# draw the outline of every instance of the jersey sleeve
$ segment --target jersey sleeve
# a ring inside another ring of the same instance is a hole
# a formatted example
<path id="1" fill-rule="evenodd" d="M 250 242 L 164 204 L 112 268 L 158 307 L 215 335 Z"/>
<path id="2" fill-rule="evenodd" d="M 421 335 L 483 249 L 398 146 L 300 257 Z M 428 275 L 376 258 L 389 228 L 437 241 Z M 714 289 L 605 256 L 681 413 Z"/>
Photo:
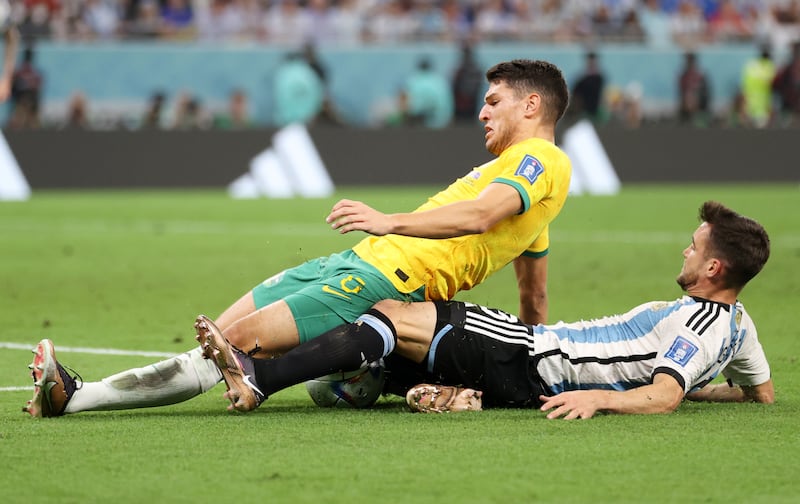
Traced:
<path id="1" fill-rule="evenodd" d="M 676 379 L 686 393 L 690 391 L 696 383 L 716 361 L 719 348 L 711 348 L 710 341 L 699 336 L 691 329 L 686 326 L 684 318 L 678 312 L 665 321 L 667 325 L 663 329 L 669 337 L 663 339 L 654 364 L 653 376 L 660 373 L 666 373 Z"/>
<path id="2" fill-rule="evenodd" d="M 520 213 L 524 213 L 548 194 L 550 185 L 544 163 L 532 154 L 523 149 L 510 148 L 498 158 L 498 162 L 502 163 L 502 170 L 493 182 L 507 184 L 515 188 L 522 199 L 523 207 Z"/>
<path id="3" fill-rule="evenodd" d="M 730 363 L 722 370 L 722 374 L 733 384 L 737 385 L 752 386 L 759 385 L 768 381 L 771 376 L 771 371 L 762 346 L 757 337 L 755 328 L 752 324 L 745 332 L 741 347 L 736 353 Z"/>

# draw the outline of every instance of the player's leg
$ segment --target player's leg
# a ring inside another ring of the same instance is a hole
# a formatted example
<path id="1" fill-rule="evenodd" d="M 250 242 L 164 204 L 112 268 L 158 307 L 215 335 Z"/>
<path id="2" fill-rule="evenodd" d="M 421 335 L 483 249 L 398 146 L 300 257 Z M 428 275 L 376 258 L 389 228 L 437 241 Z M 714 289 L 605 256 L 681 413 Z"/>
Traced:
<path id="1" fill-rule="evenodd" d="M 35 388 L 34 395 L 23 410 L 34 416 L 54 416 L 85 411 L 117 410 L 161 406 L 185 401 L 214 387 L 222 378 L 217 366 L 203 358 L 202 349 L 198 348 L 148 366 L 126 370 L 96 382 L 84 382 L 71 376 L 56 359 L 52 342 L 44 339 L 34 350 L 35 356 L 31 365 Z M 227 328 L 234 321 L 256 310 L 252 295 L 249 291 L 227 309 L 218 319 L 221 326 Z"/>
<path id="2" fill-rule="evenodd" d="M 453 385 L 482 391 L 483 407 L 531 407 L 538 404 L 540 395 L 543 391 L 535 366 L 531 362 L 530 356 L 533 352 L 533 336 L 530 328 L 516 317 L 506 312 L 468 303 L 436 303 L 438 312 L 436 332 L 428 355 L 422 364 L 435 384 Z"/>
<path id="3" fill-rule="evenodd" d="M 424 302 L 408 303 L 391 300 L 385 300 L 375 304 L 374 309 L 382 314 L 391 321 L 392 335 L 396 340 L 396 347 L 395 352 L 399 355 L 416 363 L 421 363 L 428 354 L 435 332 L 437 324 L 437 311 L 436 304 L 432 302 Z"/>
<path id="4" fill-rule="evenodd" d="M 409 318 L 409 325 L 402 325 L 402 308 L 393 312 L 392 321 L 397 324 L 398 348 L 394 355 L 385 359 L 387 380 L 384 390 L 396 394 L 405 396 L 412 410 L 430 412 L 471 410 L 478 409 L 482 402 L 484 407 L 529 407 L 535 405 L 542 390 L 535 367 L 531 365 L 529 355 L 533 347 L 533 339 L 529 327 L 512 315 L 502 311 L 466 303 L 454 302 L 434 302 L 435 324 L 429 345 L 427 340 L 411 339 L 417 350 L 407 354 L 408 358 L 398 356 L 405 331 L 415 327 L 414 317 Z M 421 349 L 428 345 L 427 354 L 420 360 Z"/>
<path id="5" fill-rule="evenodd" d="M 198 339 L 206 356 L 218 366 L 228 387 L 225 396 L 231 403 L 228 409 L 249 411 L 259 406 L 269 395 L 290 386 L 337 371 L 354 370 L 391 352 L 394 347 L 393 329 L 390 321 L 378 311 L 370 310 L 353 323 L 339 325 L 275 358 L 267 359 L 254 358 L 232 345 L 210 321 L 200 318 L 196 324 Z"/>
<path id="6" fill-rule="evenodd" d="M 280 357 L 269 359 L 255 359 L 235 347 L 208 321 L 198 320 L 198 338 L 207 356 L 217 364 L 225 379 L 228 390 L 225 395 L 231 402 L 231 408 L 243 411 L 254 409 L 268 396 L 291 385 L 338 371 L 353 370 L 390 354 L 394 349 L 398 333 L 402 335 L 401 339 L 408 349 L 405 353 L 421 361 L 426 354 L 434 333 L 437 311 L 432 303 L 409 303 L 392 300 L 384 300 L 349 324 L 340 325 L 290 350 Z M 326 305 L 304 296 L 286 298 L 295 313 L 309 314 L 325 312 Z M 389 317 L 394 317 L 402 329 L 398 331 Z M 320 330 L 324 327 L 317 323 L 316 328 Z M 308 319 L 301 319 L 303 326 Z"/>
<path id="7" fill-rule="evenodd" d="M 85 382 L 73 380 L 68 374 L 55 371 L 62 368 L 53 356 L 51 360 L 55 363 L 44 380 L 48 383 L 66 382 L 72 392 L 68 394 L 55 394 L 53 399 L 56 404 L 48 408 L 37 408 L 35 402 L 50 401 L 49 388 L 37 389 L 31 402 L 35 407 L 26 406 L 26 411 L 41 415 L 48 413 L 61 414 L 95 410 L 111 410 L 160 406 L 181 402 L 213 388 L 223 378 L 213 362 L 204 359 L 202 348 L 195 349 L 149 366 L 127 370 L 96 382 Z M 239 298 L 216 319 L 221 330 L 227 330 L 238 320 L 243 318 L 297 290 L 306 282 L 317 278 L 328 258 L 320 258 L 282 272 L 269 278 Z M 46 347 L 38 345 L 35 350 L 34 365 L 45 358 Z M 43 380 L 42 371 L 38 369 L 39 377 L 34 373 L 34 382 Z M 291 323 L 289 329 L 283 330 L 292 335 Z M 235 329 L 230 336 L 237 338 Z M 280 321 L 280 313 L 274 316 Z"/>
<path id="8" fill-rule="evenodd" d="M 286 301 L 278 300 L 268 305 L 247 313 L 243 311 L 244 315 L 231 321 L 230 324 L 223 326 L 216 324 L 222 331 L 225 337 L 231 344 L 249 355 L 259 358 L 270 358 L 282 354 L 298 345 L 300 341 L 298 329 L 293 313 Z M 256 308 L 251 296 L 250 303 Z M 228 318 L 223 318 L 223 322 L 227 322 Z"/>
<path id="9" fill-rule="evenodd" d="M 337 296 L 327 299 L 323 287 L 340 283 L 334 279 L 309 285 L 298 292 L 259 310 L 239 321 L 226 331 L 219 331 L 210 321 L 197 320 L 197 338 L 207 358 L 215 363 L 221 371 L 228 390 L 225 394 L 233 409 L 244 411 L 252 410 L 271 394 L 288 386 L 342 369 L 357 369 L 365 362 L 371 362 L 392 351 L 395 340 L 390 321 L 378 312 L 361 314 L 375 301 L 355 295 L 346 300 Z M 266 352 L 275 358 L 254 358 Z M 283 327 L 283 333 L 275 329 Z M 356 324 L 347 324 L 355 319 Z M 300 340 L 306 342 L 297 346 Z"/>

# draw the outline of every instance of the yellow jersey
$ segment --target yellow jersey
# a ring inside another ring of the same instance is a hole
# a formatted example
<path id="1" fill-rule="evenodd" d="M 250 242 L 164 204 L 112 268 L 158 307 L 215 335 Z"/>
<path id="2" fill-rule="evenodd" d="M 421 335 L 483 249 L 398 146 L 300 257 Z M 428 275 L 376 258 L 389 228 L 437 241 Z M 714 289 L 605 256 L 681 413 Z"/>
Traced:
<path id="1" fill-rule="evenodd" d="M 475 199 L 491 183 L 508 184 L 517 190 L 523 203 L 521 213 L 502 220 L 486 232 L 445 239 L 430 239 L 396 235 L 370 236 L 358 243 L 353 250 L 360 258 L 374 266 L 401 292 L 410 293 L 424 286 L 426 300 L 450 300 L 458 291 L 470 289 L 521 255 L 543 256 L 547 253 L 549 245 L 548 225 L 559 213 L 566 199 L 570 185 L 571 163 L 567 155 L 553 143 L 542 139 L 531 138 L 509 147 L 493 160 L 474 169 L 428 200 L 415 211 L 422 211 L 455 202 Z"/>

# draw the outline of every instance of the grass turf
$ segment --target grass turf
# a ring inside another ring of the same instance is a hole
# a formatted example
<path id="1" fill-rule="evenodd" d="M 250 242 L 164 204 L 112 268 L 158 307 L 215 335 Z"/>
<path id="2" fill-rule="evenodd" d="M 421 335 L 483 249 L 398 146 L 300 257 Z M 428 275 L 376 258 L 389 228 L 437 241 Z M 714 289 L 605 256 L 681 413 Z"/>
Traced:
<path id="1" fill-rule="evenodd" d="M 551 320 L 572 320 L 619 312 L 650 299 L 673 299 L 681 295 L 674 282 L 702 200 L 717 199 L 761 221 L 771 234 L 773 250 L 769 264 L 740 296 L 755 320 L 772 367 L 777 397 L 776 405 L 687 403 L 668 416 L 599 416 L 587 421 L 548 421 L 538 411 L 491 411 L 461 415 L 411 415 L 397 399 L 385 398 L 368 411 L 328 410 L 314 407 L 301 385 L 275 395 L 259 410 L 247 415 L 226 413 L 221 386 L 186 403 L 157 409 L 89 413 L 36 421 L 19 412 L 30 391 L 0 391 L 0 494 L 3 502 L 209 502 L 403 502 L 796 502 L 800 446 L 797 433 L 800 346 L 793 318 L 800 298 L 797 268 L 800 257 L 798 186 L 635 186 L 611 198 L 572 197 L 553 227 L 550 263 Z M 219 192 L 109 192 L 38 192 L 29 203 L 0 203 L 0 243 L 1 341 L 29 344 L 48 336 L 59 346 L 105 347 L 178 353 L 194 346 L 191 325 L 197 312 L 215 316 L 260 280 L 284 268 L 353 245 L 362 235 L 337 235 L 322 220 L 334 200 L 234 201 Z M 336 196 L 361 199 L 385 211 L 411 210 L 434 188 L 350 188 Z M 61 353 L 58 357 L 92 381 L 154 358 Z M 512 271 L 507 269 L 459 298 L 515 311 L 517 302 Z M 27 351 L 0 347 L 0 387 L 29 386 Z"/>

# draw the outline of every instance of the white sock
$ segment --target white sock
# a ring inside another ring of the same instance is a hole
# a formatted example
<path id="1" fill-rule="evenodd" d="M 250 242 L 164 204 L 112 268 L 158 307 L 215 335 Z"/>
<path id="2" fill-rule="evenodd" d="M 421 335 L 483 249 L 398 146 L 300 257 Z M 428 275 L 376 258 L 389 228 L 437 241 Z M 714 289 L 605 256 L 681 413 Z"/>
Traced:
<path id="1" fill-rule="evenodd" d="M 145 367 L 131 369 L 108 377 L 99 382 L 84 383 L 73 394 L 65 409 L 65 413 L 75 413 L 80 411 L 129 409 L 160 406 L 178 403 L 189 399 L 207 391 L 215 386 L 223 377 L 213 362 L 203 358 L 201 349 L 197 348 L 193 350 Z"/>

